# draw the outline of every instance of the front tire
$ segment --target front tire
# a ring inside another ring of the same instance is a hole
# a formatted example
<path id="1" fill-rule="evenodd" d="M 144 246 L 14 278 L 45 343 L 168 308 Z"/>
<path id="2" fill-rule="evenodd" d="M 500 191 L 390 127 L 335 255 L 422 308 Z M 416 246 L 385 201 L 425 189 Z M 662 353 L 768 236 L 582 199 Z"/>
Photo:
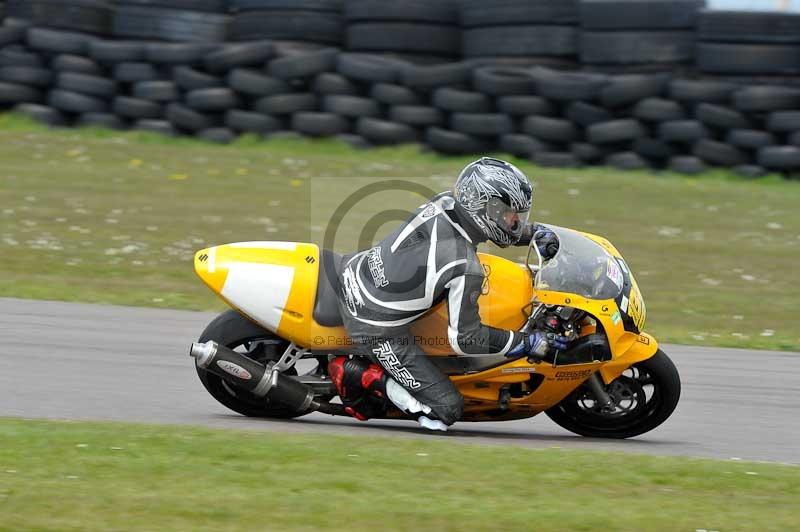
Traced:
<path id="1" fill-rule="evenodd" d="M 672 414 L 680 398 L 681 386 L 679 375 L 674 365 L 667 355 L 659 349 L 653 357 L 634 364 L 619 377 L 606 386 L 606 390 L 614 401 L 614 409 L 603 409 L 586 385 L 579 387 L 559 403 L 546 411 L 547 416 L 563 428 L 582 436 L 602 438 L 630 438 L 647 432 L 659 426 Z"/>
<path id="2" fill-rule="evenodd" d="M 212 340 L 231 349 L 237 350 L 263 364 L 270 360 L 277 360 L 290 343 L 244 317 L 235 310 L 229 310 L 218 316 L 209 324 L 200 336 L 199 342 L 203 343 Z M 227 381 L 203 368 L 196 366 L 198 375 L 206 390 L 219 402 L 228 408 L 244 416 L 268 418 L 289 419 L 301 416 L 309 412 L 295 410 L 279 404 L 270 403 L 268 399 L 260 398 L 245 390 L 235 387 Z"/>

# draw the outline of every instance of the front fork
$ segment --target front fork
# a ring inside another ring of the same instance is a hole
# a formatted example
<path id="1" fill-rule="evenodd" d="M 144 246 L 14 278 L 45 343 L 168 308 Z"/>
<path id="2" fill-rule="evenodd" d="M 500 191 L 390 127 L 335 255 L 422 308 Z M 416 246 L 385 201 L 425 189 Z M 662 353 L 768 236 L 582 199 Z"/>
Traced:
<path id="1" fill-rule="evenodd" d="M 596 372 L 591 375 L 585 382 L 604 412 L 614 408 L 614 400 L 605 389 L 609 385 L 627 369 L 637 362 L 648 359 L 655 355 L 658 349 L 658 345 L 654 337 L 642 332 L 627 350 L 620 356 L 606 363 Z"/>
<path id="2" fill-rule="evenodd" d="M 614 407 L 614 402 L 610 395 L 606 391 L 605 386 L 597 371 L 587 379 L 586 384 L 589 388 L 594 396 L 596 401 L 600 404 L 601 410 L 604 412 L 613 411 Z"/>

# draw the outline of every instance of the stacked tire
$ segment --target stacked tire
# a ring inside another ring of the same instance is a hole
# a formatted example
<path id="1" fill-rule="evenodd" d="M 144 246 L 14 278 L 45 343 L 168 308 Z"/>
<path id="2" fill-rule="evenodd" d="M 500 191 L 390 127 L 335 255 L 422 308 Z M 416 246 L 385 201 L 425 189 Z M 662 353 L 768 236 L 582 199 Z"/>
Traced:
<path id="1" fill-rule="evenodd" d="M 604 69 L 615 72 L 642 70 L 674 71 L 679 66 L 691 64 L 694 58 L 695 22 L 699 9 L 704 6 L 706 0 L 582 0 L 580 4 L 580 57 L 582 65 L 596 69 Z"/>
<path id="2" fill-rule="evenodd" d="M 99 126 L 191 135 L 223 144 L 243 134 L 270 136 L 289 133 L 313 137 L 335 137 L 358 147 L 420 142 L 443 154 L 478 154 L 499 150 L 548 166 L 605 165 L 620 169 L 665 168 L 684 173 L 696 173 L 711 167 L 726 167 L 752 177 L 771 171 L 794 173 L 800 169 L 800 88 L 713 80 L 680 79 L 666 73 L 607 74 L 467 61 L 424 65 L 395 57 L 269 40 L 221 43 L 105 39 L 94 34 L 33 26 L 18 20 L 0 27 L 0 108 L 14 108 L 52 126 Z M 322 6 L 324 0 L 310 1 L 303 6 Z M 211 8 L 214 2 L 192 3 Z M 187 9 L 189 0 L 174 5 Z"/>
<path id="3" fill-rule="evenodd" d="M 229 8 L 233 14 L 230 27 L 230 39 L 236 41 L 259 40 L 268 39 L 272 40 L 309 43 L 327 46 L 341 44 L 344 28 L 344 20 L 342 16 L 342 0 L 228 0 Z"/>
<path id="4" fill-rule="evenodd" d="M 800 73 L 800 14 L 781 12 L 750 12 L 703 10 L 698 19 L 697 69 L 700 73 L 736 78 L 746 81 L 756 78 L 784 83 L 797 81 L 790 79 Z"/>
<path id="5" fill-rule="evenodd" d="M 472 135 L 451 131 L 449 127 L 451 114 L 459 109 L 465 109 L 464 105 L 454 101 L 448 103 L 447 91 L 461 90 L 468 93 L 474 64 L 467 62 L 456 62 L 438 65 L 407 65 L 401 70 L 399 83 L 417 95 L 416 101 L 393 101 L 388 108 L 388 116 L 389 120 L 415 130 L 417 136 L 433 149 L 443 153 L 466 153 L 482 147 L 474 144 Z M 481 108 L 477 107 L 470 110 L 480 112 Z M 478 100 L 483 98 L 479 95 L 474 95 Z M 456 94 L 455 101 L 460 97 Z M 466 140 L 466 144 L 459 143 Z"/>
<path id="6" fill-rule="evenodd" d="M 38 119 L 53 125 L 66 125 L 66 119 L 57 111 L 42 105 L 53 80 L 53 75 L 44 58 L 35 50 L 28 47 L 27 30 L 21 26 L 1 26 L 0 31 L 0 109 L 21 106 Z"/>
<path id="7" fill-rule="evenodd" d="M 98 41 L 93 39 L 87 41 L 81 49 L 73 49 L 69 55 L 63 54 L 55 57 L 51 62 L 50 66 L 53 73 L 53 82 L 47 97 L 47 104 L 62 114 L 68 122 L 78 125 L 93 125 L 114 128 L 123 128 L 126 121 L 116 115 L 115 103 L 121 83 L 115 76 L 113 71 L 91 57 L 90 49 Z M 51 31 L 48 35 L 52 42 L 47 44 L 51 52 L 55 52 L 59 41 L 65 39 L 65 33 Z M 29 42 L 34 40 L 39 29 L 31 29 L 28 33 Z"/>
<path id="8" fill-rule="evenodd" d="M 751 177 L 762 175 L 768 171 L 795 171 L 800 169 L 800 151 L 792 144 L 798 140 L 794 134 L 800 127 L 800 121 L 796 122 L 795 110 L 800 104 L 800 90 L 773 86 L 753 86 L 745 87 L 723 81 L 697 80 L 673 80 L 670 85 L 670 99 L 680 103 L 686 114 L 683 119 L 664 121 L 658 128 L 659 138 L 683 153 L 690 149 L 691 155 L 676 156 L 669 165 L 673 170 L 696 174 L 709 166 L 728 167 L 739 173 Z"/>
<path id="9" fill-rule="evenodd" d="M 578 18 L 578 0 L 499 0 L 489 3 L 482 0 L 463 0 L 460 9 L 460 17 L 462 29 L 462 56 L 467 59 L 476 58 L 489 59 L 511 63 L 531 63 L 570 66 L 574 63 L 578 42 L 577 22 Z"/>
<path id="10" fill-rule="evenodd" d="M 603 164 L 623 169 L 638 169 L 658 165 L 658 161 L 644 157 L 635 150 L 636 140 L 647 135 L 647 126 L 628 111 L 640 101 L 649 97 L 657 97 L 663 92 L 666 80 L 658 76 L 643 75 L 611 77 L 594 73 L 563 73 L 542 71 L 538 77 L 538 93 L 552 103 L 552 113 L 546 117 L 529 117 L 523 124 L 523 130 L 545 146 L 545 151 L 534 155 L 534 160 L 546 166 L 567 166 Z"/>
<path id="11" fill-rule="evenodd" d="M 533 92 L 534 87 L 532 75 L 526 69 L 511 67 L 474 67 L 467 62 L 458 65 L 438 67 L 438 72 L 432 69 L 409 73 L 423 82 L 427 78 L 440 81 L 431 87 L 430 100 L 433 112 L 425 133 L 425 141 L 433 150 L 449 154 L 467 154 L 485 152 L 495 149 L 501 136 L 513 133 L 517 124 L 511 116 L 498 111 L 495 99 L 505 93 Z"/>
<path id="12" fill-rule="evenodd" d="M 113 15 L 113 6 L 109 0 L 9 0 L 4 13 L 10 18 L 27 21 L 26 23 L 40 27 L 44 27 L 83 32 L 99 35 L 106 35 L 110 33 Z"/>
<path id="13" fill-rule="evenodd" d="M 52 115 L 52 124 L 68 124 L 81 123 L 83 116 L 93 121 L 96 117 L 104 125 L 116 127 L 120 122 L 112 112 L 112 103 L 117 91 L 117 83 L 101 65 L 89 57 L 89 48 L 96 39 L 85 34 L 33 27 L 26 31 L 26 45 L 36 51 L 43 60 L 50 74 L 47 93 L 43 100 L 52 110 L 38 109 L 45 116 Z"/>
<path id="14" fill-rule="evenodd" d="M 173 69 L 173 81 L 179 94 L 179 99 L 166 105 L 166 118 L 175 130 L 184 134 L 191 134 L 207 140 L 223 143 L 231 142 L 238 133 L 256 131 L 256 126 L 244 127 L 228 117 L 237 115 L 234 111 L 250 112 L 260 97 L 267 93 L 264 71 L 266 64 L 275 54 L 273 44 L 267 41 L 222 45 L 191 62 L 184 62 Z M 281 91 L 284 85 L 276 82 Z M 263 133 L 270 128 L 262 127 Z"/>
<path id="15" fill-rule="evenodd" d="M 374 144 L 397 144 L 415 142 L 419 139 L 420 131 L 416 125 L 407 123 L 392 113 L 397 107 L 419 105 L 423 100 L 420 94 L 412 88 L 405 86 L 401 83 L 402 72 L 411 64 L 398 59 L 376 55 L 355 53 L 342 53 L 336 59 L 336 74 L 329 75 L 323 84 L 321 79 L 314 87 L 322 96 L 322 110 L 328 115 L 338 116 L 349 122 L 353 134 L 342 139 L 359 147 Z"/>
<path id="16" fill-rule="evenodd" d="M 739 110 L 750 118 L 751 129 L 744 131 L 731 131 L 725 141 L 737 146 L 751 154 L 755 154 L 757 165 L 768 170 L 786 172 L 797 172 L 800 168 L 800 115 L 800 89 L 795 88 L 771 86 L 748 86 L 735 91 L 732 97 L 732 104 Z"/>
<path id="17" fill-rule="evenodd" d="M 245 99 L 250 98 L 250 106 L 229 113 L 226 117 L 226 124 L 236 131 L 241 132 L 268 135 L 314 121 L 313 116 L 320 111 L 320 97 L 311 88 L 317 76 L 333 70 L 338 52 L 336 48 L 324 48 L 319 50 L 298 52 L 279 55 L 278 48 L 275 55 L 266 65 L 264 78 L 252 78 L 258 81 L 254 86 L 248 87 L 245 79 L 236 80 L 237 74 L 241 77 L 241 72 L 232 72 L 228 77 L 228 85 L 242 92 Z M 324 136 L 336 133 L 332 131 L 310 129 L 300 133 L 311 136 Z M 249 121 L 253 122 L 254 129 L 248 129 Z M 311 113 L 313 118 L 304 118 Z M 252 71 L 251 76 L 255 75 L 257 71 Z"/>
<path id="18" fill-rule="evenodd" d="M 404 0 L 400 2 L 387 2 L 383 0 L 350 0 L 345 4 L 344 13 L 347 23 L 345 45 L 348 50 L 356 52 L 377 53 L 388 53 L 418 63 L 434 63 L 455 61 L 460 54 L 461 44 L 457 5 L 451 0 Z"/>
<path id="19" fill-rule="evenodd" d="M 125 39 L 166 40 L 164 41 L 221 42 L 227 39 L 229 20 L 227 13 L 226 0 L 116 0 L 113 18 L 112 32 L 115 37 Z"/>

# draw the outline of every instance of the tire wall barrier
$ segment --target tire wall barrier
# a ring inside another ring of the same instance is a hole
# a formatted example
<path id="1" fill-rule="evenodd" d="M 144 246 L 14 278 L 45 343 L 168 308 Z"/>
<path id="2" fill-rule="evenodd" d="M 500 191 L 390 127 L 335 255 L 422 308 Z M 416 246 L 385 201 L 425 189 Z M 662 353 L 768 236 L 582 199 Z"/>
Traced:
<path id="1" fill-rule="evenodd" d="M 51 126 L 95 126 L 152 131 L 168 135 L 190 135 L 225 144 L 242 134 L 269 135 L 291 132 L 312 137 L 336 137 L 358 147 L 418 142 L 444 154 L 477 154 L 498 150 L 548 166 L 606 165 L 621 169 L 664 168 L 690 174 L 725 166 L 747 176 L 800 171 L 800 89 L 795 86 L 800 65 L 800 15 L 704 11 L 701 0 L 498 0 L 492 10 L 479 0 L 443 1 L 321 0 L 121 0 L 113 4 L 102 0 L 7 0 L 0 10 L 6 17 L 0 28 L 0 108 L 17 110 Z"/>

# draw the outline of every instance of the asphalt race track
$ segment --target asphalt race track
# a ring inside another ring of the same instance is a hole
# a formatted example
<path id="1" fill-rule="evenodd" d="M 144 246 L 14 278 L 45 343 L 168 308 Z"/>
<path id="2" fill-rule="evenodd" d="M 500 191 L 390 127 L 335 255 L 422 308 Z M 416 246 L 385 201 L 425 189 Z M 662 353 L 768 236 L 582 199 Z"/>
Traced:
<path id="1" fill-rule="evenodd" d="M 118 420 L 163 424 L 188 424 L 214 427 L 291 432 L 345 433 L 372 436 L 445 438 L 457 441 L 502 445 L 574 448 L 780 462 L 800 465 L 800 353 L 773 352 L 663 345 L 679 369 L 683 383 L 683 396 L 676 412 L 663 426 L 638 438 L 620 441 L 596 440 L 572 435 L 543 416 L 521 421 L 473 424 L 461 423 L 445 435 L 425 433 L 409 422 L 359 421 L 316 414 L 291 422 L 248 419 L 227 410 L 208 395 L 196 376 L 187 348 L 214 315 L 206 313 L 10 299 L 0 299 L 0 416 L 86 420 Z"/>

